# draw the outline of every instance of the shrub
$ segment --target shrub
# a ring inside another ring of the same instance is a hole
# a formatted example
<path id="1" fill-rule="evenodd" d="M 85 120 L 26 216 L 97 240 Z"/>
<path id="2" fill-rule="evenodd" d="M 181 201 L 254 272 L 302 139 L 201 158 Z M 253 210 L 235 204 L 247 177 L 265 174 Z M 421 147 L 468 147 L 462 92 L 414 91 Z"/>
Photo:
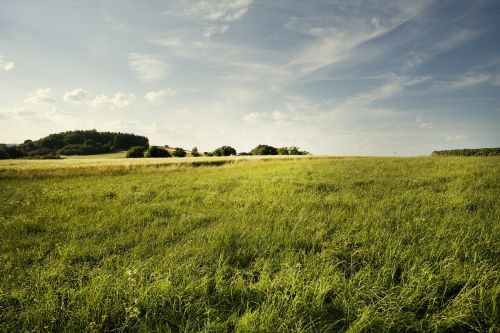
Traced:
<path id="1" fill-rule="evenodd" d="M 168 150 L 161 148 L 157 146 L 151 146 L 145 153 L 145 157 L 159 158 L 160 157 L 170 157 L 172 156 Z"/>
<path id="2" fill-rule="evenodd" d="M 144 157 L 145 147 L 141 146 L 136 146 L 129 148 L 128 152 L 127 150 L 126 157 L 129 158 L 139 158 Z"/>
<path id="3" fill-rule="evenodd" d="M 500 154 L 500 148 L 480 148 L 476 149 L 460 149 L 448 150 L 436 151 L 432 152 L 433 157 L 434 156 L 499 156 Z"/>
<path id="4" fill-rule="evenodd" d="M 0 159 L 9 159 L 9 155 L 8 154 L 5 150 L 0 148 Z"/>
<path id="5" fill-rule="evenodd" d="M 261 144 L 259 145 L 253 149 L 252 149 L 250 153 L 253 155 L 276 155 L 278 154 L 278 150 L 274 147 L 267 145 Z"/>
<path id="6" fill-rule="evenodd" d="M 227 156 L 236 155 L 236 151 L 233 147 L 227 146 L 223 146 L 221 147 L 220 147 L 215 150 L 214 149 L 213 155 L 218 156 Z"/>
<path id="7" fill-rule="evenodd" d="M 93 143 L 96 145 L 84 144 L 77 144 L 67 145 L 56 151 L 61 155 L 89 155 L 100 154 L 108 152 L 109 148 L 98 143 Z M 46 147 L 41 149 L 47 149 Z M 91 140 L 86 140 L 89 141 Z"/>
<path id="8" fill-rule="evenodd" d="M 201 156 L 199 152 L 197 147 L 193 147 L 191 151 L 191 155 L 194 157 L 198 157 Z"/>
<path id="9" fill-rule="evenodd" d="M 307 155 L 310 154 L 306 151 L 301 151 L 298 147 L 294 146 L 290 146 L 292 147 L 281 147 L 277 149 L 278 155 Z"/>
<path id="10" fill-rule="evenodd" d="M 172 154 L 173 156 L 178 157 L 185 157 L 186 155 L 186 151 L 184 149 L 180 148 L 175 148 L 175 149 Z"/>

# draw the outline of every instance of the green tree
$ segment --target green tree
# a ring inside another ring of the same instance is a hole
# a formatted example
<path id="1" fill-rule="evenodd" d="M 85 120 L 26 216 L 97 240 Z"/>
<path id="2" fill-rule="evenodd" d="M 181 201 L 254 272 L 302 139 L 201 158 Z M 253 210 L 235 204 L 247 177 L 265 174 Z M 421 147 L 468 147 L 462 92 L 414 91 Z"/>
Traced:
<path id="1" fill-rule="evenodd" d="M 197 147 L 193 147 L 191 151 L 191 155 L 194 157 L 198 157 L 201 156 L 199 152 Z"/>
<path id="2" fill-rule="evenodd" d="M 289 155 L 289 151 L 287 147 L 279 147 L 281 148 L 277 148 L 277 151 L 278 155 Z"/>
<path id="3" fill-rule="evenodd" d="M 126 154 L 126 157 L 129 158 L 139 158 L 144 157 L 145 149 L 146 151 L 145 147 L 141 146 L 136 146 L 129 148 L 129 149 Z"/>
<path id="4" fill-rule="evenodd" d="M 254 155 L 276 155 L 278 154 L 278 150 L 275 147 L 267 145 L 261 144 L 251 150 L 251 154 Z"/>
<path id="5" fill-rule="evenodd" d="M 151 146 L 145 153 L 144 157 L 150 157 L 154 158 L 163 157 L 170 157 L 172 156 L 168 150 L 161 148 L 157 146 Z"/>
<path id="6" fill-rule="evenodd" d="M 237 154 L 236 150 L 232 147 L 228 146 L 224 146 L 220 147 L 215 150 L 214 149 L 213 155 L 218 156 L 228 156 L 235 155 Z"/>
<path id="7" fill-rule="evenodd" d="M 175 157 L 185 157 L 186 155 L 186 151 L 184 149 L 180 148 L 175 148 L 174 152 L 171 154 Z"/>

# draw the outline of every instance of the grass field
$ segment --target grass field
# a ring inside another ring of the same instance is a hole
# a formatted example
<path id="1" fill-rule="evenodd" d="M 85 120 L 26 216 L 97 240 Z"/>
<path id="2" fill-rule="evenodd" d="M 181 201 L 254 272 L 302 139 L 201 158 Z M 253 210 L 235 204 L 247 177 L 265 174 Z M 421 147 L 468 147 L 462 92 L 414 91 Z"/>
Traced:
<path id="1" fill-rule="evenodd" d="M 231 331 L 280 332 L 385 332 L 500 332 L 500 157 L 342 158 L 305 158 L 280 159 L 142 159 L 136 160 L 93 158 L 44 161 L 0 161 L 0 331 L 72 331 L 76 332 L 123 331 L 225 332 Z"/>

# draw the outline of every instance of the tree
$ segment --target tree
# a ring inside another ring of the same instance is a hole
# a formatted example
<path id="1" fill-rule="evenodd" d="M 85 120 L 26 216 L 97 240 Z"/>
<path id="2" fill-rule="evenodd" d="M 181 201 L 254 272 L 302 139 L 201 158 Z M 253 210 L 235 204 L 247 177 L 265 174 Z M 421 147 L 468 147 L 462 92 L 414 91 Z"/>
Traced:
<path id="1" fill-rule="evenodd" d="M 6 145 L 2 144 L 0 144 L 0 159 L 9 159 L 9 155 L 6 151 Z"/>
<path id="2" fill-rule="evenodd" d="M 307 155 L 310 154 L 306 151 L 301 151 L 298 147 L 294 146 L 289 146 L 291 147 L 281 147 L 277 149 L 278 155 Z"/>
<path id="3" fill-rule="evenodd" d="M 237 152 L 236 151 L 233 147 L 227 146 L 223 146 L 218 148 L 215 150 L 214 149 L 213 155 L 218 156 L 227 156 L 236 155 Z"/>
<path id="4" fill-rule="evenodd" d="M 185 157 L 186 155 L 186 151 L 184 149 L 180 148 L 175 148 L 174 152 L 171 154 L 175 157 Z"/>
<path id="5" fill-rule="evenodd" d="M 267 145 L 261 144 L 251 150 L 251 154 L 254 155 L 276 155 L 278 154 L 278 150 L 274 147 Z"/>
<path id="6" fill-rule="evenodd" d="M 278 155 L 289 155 L 289 151 L 287 147 L 279 147 L 281 148 L 277 148 L 277 151 Z"/>
<path id="7" fill-rule="evenodd" d="M 168 150 L 161 148 L 157 146 L 151 146 L 145 153 L 145 157 L 150 157 L 154 158 L 161 157 L 170 157 L 172 156 Z"/>
<path id="8" fill-rule="evenodd" d="M 194 157 L 199 157 L 200 155 L 200 154 L 197 147 L 193 147 L 191 151 L 191 155 Z"/>
<path id="9" fill-rule="evenodd" d="M 139 158 L 144 157 L 145 148 L 142 146 L 136 146 L 129 148 L 129 149 L 126 154 L 126 157 L 129 158 Z"/>

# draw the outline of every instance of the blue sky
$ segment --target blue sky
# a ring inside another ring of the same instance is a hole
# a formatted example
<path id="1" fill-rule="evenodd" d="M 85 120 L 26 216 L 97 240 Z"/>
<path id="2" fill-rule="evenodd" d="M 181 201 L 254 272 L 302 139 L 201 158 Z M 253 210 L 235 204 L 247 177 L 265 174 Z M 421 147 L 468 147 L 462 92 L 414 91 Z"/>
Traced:
<path id="1" fill-rule="evenodd" d="M 2 1 L 0 13 L 0 142 L 15 143 L 70 129 L 91 129 L 130 132 L 148 136 L 152 144 L 193 147 L 208 151 L 222 145 L 231 145 L 239 151 L 247 151 L 261 143 L 282 146 L 295 145 L 317 154 L 368 155 L 425 155 L 437 149 L 500 146 L 500 2 L 495 0 L 347 1 L 264 1 L 260 0 L 98 1 L 71 0 L 59 1 L 13 1 Z"/>

